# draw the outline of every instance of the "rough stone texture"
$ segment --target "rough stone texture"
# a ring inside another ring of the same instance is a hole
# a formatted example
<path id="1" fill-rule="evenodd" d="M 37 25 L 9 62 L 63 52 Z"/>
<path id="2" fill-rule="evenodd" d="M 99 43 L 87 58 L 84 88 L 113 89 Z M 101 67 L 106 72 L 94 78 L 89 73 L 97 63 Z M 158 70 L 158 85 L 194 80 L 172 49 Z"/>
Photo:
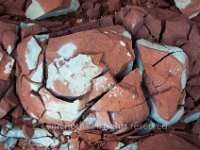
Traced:
<path id="1" fill-rule="evenodd" d="M 200 10 L 200 4 L 198 0 L 174 0 L 175 4 L 178 9 L 180 9 L 181 12 L 186 16 L 191 19 L 195 17 L 199 14 Z"/>
<path id="2" fill-rule="evenodd" d="M 165 121 L 162 121 L 159 117 L 170 122 L 168 123 L 171 124 L 170 120 L 174 120 L 175 115 L 176 121 L 171 122 L 177 122 L 181 116 L 176 116 L 179 111 L 183 111 L 181 113 L 183 116 L 184 110 L 180 110 L 184 108 L 178 108 L 183 102 L 185 98 L 185 94 L 184 90 L 186 85 L 188 72 L 188 59 L 182 50 L 176 47 L 163 46 L 158 44 L 152 43 L 145 40 L 137 40 L 136 43 L 136 49 L 135 47 L 136 52 L 141 75 L 144 76 L 144 83 L 147 89 L 146 93 L 149 97 L 150 104 L 152 111 L 151 115 L 154 119 L 160 123 L 165 123 Z M 155 106 L 156 110 L 153 110 Z"/>
<path id="3" fill-rule="evenodd" d="M 116 130 L 118 129 L 124 132 L 124 131 L 129 129 L 133 126 L 140 123 L 144 122 L 148 115 L 149 111 L 149 109 L 145 100 L 145 98 L 141 88 L 141 78 L 138 70 L 134 70 L 134 71 L 129 73 L 121 82 L 120 84 L 116 85 L 108 92 L 98 101 L 93 105 L 89 111 L 91 111 L 91 113 L 84 120 L 82 125 L 92 129 L 97 128 L 101 128 L 105 130 L 108 129 L 112 130 Z M 127 127 L 127 129 L 125 128 L 123 127 Z M 112 103 L 112 105 L 109 104 Z M 128 114 L 130 115 L 125 115 Z"/>
<path id="4" fill-rule="evenodd" d="M 49 40 L 47 48 L 44 51 L 34 37 L 30 36 L 26 38 L 18 45 L 17 52 L 17 57 L 18 63 L 17 68 L 18 72 L 17 85 L 17 92 L 23 106 L 26 111 L 29 115 L 43 123 L 48 123 L 60 125 L 75 125 L 75 123 L 88 107 L 92 104 L 94 100 L 114 87 L 116 78 L 121 78 L 128 74 L 132 70 L 134 58 L 133 50 L 131 44 L 129 33 L 120 26 L 111 27 L 86 31 L 52 39 Z M 142 122 L 148 114 L 148 111 L 144 111 L 144 115 L 141 116 L 142 119 L 136 118 L 134 122 Z M 139 99 L 138 105 L 145 102 L 144 97 Z M 145 110 L 148 110 L 147 105 L 146 106 Z M 137 110 L 133 111 L 137 113 Z"/>
<path id="5" fill-rule="evenodd" d="M 70 12 L 76 11 L 79 7 L 79 5 L 80 5 L 78 0 L 51 0 L 51 3 L 49 3 L 45 0 L 35 0 L 37 1 L 32 1 L 32 2 L 26 10 L 25 14 L 27 18 L 34 19 L 43 19 L 49 17 L 63 15 L 65 15 Z"/>
<path id="6" fill-rule="evenodd" d="M 91 149 L 119 149 L 123 150 L 150 149 L 199 149 L 199 118 L 200 114 L 199 103 L 199 83 L 200 65 L 199 61 L 200 19 L 199 15 L 194 17 L 199 11 L 199 5 L 194 0 L 186 7 L 180 11 L 176 8 L 178 0 L 176 4 L 171 0 L 79 0 L 80 6 L 74 6 L 72 10 L 67 9 L 71 1 L 65 0 L 61 1 L 53 0 L 51 4 L 43 0 L 0 0 L 0 52 L 4 58 L 0 62 L 0 145 L 1 149 L 59 150 L 78 149 L 82 150 Z M 158 47 L 140 46 L 142 53 L 142 63 L 144 72 L 142 71 L 137 53 L 138 39 L 145 39 Z M 181 56 L 182 52 L 171 52 L 180 47 L 188 57 L 189 62 L 180 63 L 175 55 Z M 15 60 L 14 64 L 9 67 L 11 71 L 8 75 L 4 73 L 7 60 Z M 39 1 L 39 6 L 32 16 L 36 19 L 30 20 L 26 16 Z M 185 82 L 181 76 L 184 72 L 185 67 L 188 81 L 185 88 Z M 157 51 L 164 48 L 169 48 L 168 52 Z M 69 67 L 77 61 L 76 67 Z M 65 82 L 71 78 L 76 79 L 77 83 L 72 80 Z M 156 116 L 155 109 L 162 118 Z M 183 106 L 185 111 L 182 118 Z M 68 14 L 67 10 L 74 11 Z M 155 101 L 156 107 L 151 104 Z M 194 18 L 190 21 L 187 17 Z M 52 84 L 46 83 L 53 80 Z M 84 66 L 79 64 L 83 61 Z M 147 98 L 153 97 L 152 101 Z M 78 4 L 76 0 L 73 4 Z"/>
<path id="7" fill-rule="evenodd" d="M 185 149 L 198 150 L 199 148 L 180 137 L 177 136 L 173 134 L 159 134 L 154 136 L 153 136 L 145 140 L 138 146 L 138 150 L 147 150 L 145 149 L 154 150 L 166 150 L 171 149 L 178 150 Z"/>

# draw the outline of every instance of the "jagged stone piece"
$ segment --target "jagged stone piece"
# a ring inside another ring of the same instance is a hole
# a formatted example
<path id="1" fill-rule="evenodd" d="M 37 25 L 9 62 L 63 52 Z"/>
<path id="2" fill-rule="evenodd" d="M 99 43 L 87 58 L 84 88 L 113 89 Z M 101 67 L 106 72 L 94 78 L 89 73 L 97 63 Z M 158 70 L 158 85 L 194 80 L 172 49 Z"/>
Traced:
<path id="1" fill-rule="evenodd" d="M 0 80 L 8 80 L 9 76 L 11 75 L 12 69 L 14 65 L 15 60 L 5 52 L 1 49 L 0 50 L 0 73 L 1 71 L 0 76 Z"/>
<path id="2" fill-rule="evenodd" d="M 180 48 L 163 45 L 155 44 L 157 43 L 152 43 L 146 40 L 141 39 L 136 42 L 136 46 L 135 51 L 136 52 L 138 65 L 140 69 L 140 73 L 144 78 L 144 82 L 146 86 L 148 92 L 149 98 L 149 103 L 151 107 L 151 117 L 161 124 L 169 125 L 179 121 L 181 116 L 183 115 L 184 111 L 183 105 L 185 97 L 185 92 L 184 90 L 186 85 L 188 72 L 188 59 L 184 52 Z"/>
<path id="3" fill-rule="evenodd" d="M 48 41 L 48 45 L 45 46 L 42 40 L 30 36 L 22 40 L 22 41 L 17 48 L 17 61 L 18 59 L 16 75 L 17 73 L 17 93 L 26 112 L 32 117 L 39 120 L 39 122 L 60 125 L 64 126 L 65 125 L 73 126 L 81 118 L 83 113 L 99 98 L 104 94 L 113 88 L 116 84 L 116 78 L 122 78 L 128 74 L 132 70 L 134 58 L 134 54 L 132 48 L 132 43 L 130 35 L 123 27 L 119 26 L 110 27 L 86 31 L 51 39 Z M 22 28 L 26 28 L 28 26 L 32 26 L 35 24 L 21 24 Z"/>
<path id="4" fill-rule="evenodd" d="M 83 123 L 83 127 L 87 127 L 84 129 L 87 130 L 87 128 L 98 128 L 105 130 L 109 129 L 114 131 L 119 130 L 123 131 L 126 127 L 129 128 L 137 124 L 139 124 L 143 122 L 147 117 L 149 113 L 149 109 L 141 88 L 141 77 L 140 77 L 138 69 L 137 69 L 132 72 L 131 72 L 123 79 L 121 83 L 116 85 L 109 91 L 96 103 L 90 108 L 91 114 L 84 119 Z"/>
<path id="5" fill-rule="evenodd" d="M 200 5 L 199 0 L 174 0 L 175 4 L 178 9 L 180 9 L 181 12 L 190 19 L 191 19 L 197 16 L 200 12 Z"/>
<path id="6" fill-rule="evenodd" d="M 37 19 L 42 19 L 54 16 L 65 15 L 68 13 L 76 11 L 79 7 L 80 5 L 78 0 L 51 0 L 51 2 L 50 2 L 47 0 L 32 0 L 32 2 L 27 9 L 25 13 L 26 17 L 32 19 L 32 20 Z"/>

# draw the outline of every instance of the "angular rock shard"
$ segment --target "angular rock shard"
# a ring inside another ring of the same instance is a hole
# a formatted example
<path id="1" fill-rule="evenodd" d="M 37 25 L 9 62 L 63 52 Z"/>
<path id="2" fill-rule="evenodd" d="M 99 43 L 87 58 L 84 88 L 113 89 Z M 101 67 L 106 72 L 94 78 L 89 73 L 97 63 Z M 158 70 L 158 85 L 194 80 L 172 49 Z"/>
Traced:
<path id="1" fill-rule="evenodd" d="M 51 0 L 51 2 L 48 2 L 48 0 L 33 0 L 32 2 L 27 9 L 25 13 L 26 17 L 31 19 L 33 20 L 38 19 L 42 19 L 54 16 L 65 15 L 71 12 L 72 12 L 76 11 L 79 7 L 80 5 L 78 0 Z"/>
<path id="2" fill-rule="evenodd" d="M 174 0 L 175 4 L 178 9 L 180 9 L 181 12 L 190 19 L 191 19 L 197 16 L 200 12 L 200 4 L 198 0 Z"/>
<path id="3" fill-rule="evenodd" d="M 0 80 L 8 80 L 8 79 L 10 76 L 12 72 L 12 69 L 14 65 L 15 60 L 5 52 L 1 49 L 0 50 L 0 73 L 1 71 L 0 76 Z"/>

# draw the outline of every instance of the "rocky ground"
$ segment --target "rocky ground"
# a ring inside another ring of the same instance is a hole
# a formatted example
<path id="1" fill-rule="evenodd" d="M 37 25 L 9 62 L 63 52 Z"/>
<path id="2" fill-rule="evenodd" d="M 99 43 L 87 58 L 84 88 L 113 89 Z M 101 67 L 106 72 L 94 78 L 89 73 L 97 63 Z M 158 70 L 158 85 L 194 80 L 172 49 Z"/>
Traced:
<path id="1" fill-rule="evenodd" d="M 199 0 L 62 0 L 0 0 L 0 149 L 12 150 L 45 150 L 49 149 L 56 150 L 115 150 L 166 150 L 170 149 L 177 150 L 196 150 L 200 149 L 200 35 L 200 4 Z"/>

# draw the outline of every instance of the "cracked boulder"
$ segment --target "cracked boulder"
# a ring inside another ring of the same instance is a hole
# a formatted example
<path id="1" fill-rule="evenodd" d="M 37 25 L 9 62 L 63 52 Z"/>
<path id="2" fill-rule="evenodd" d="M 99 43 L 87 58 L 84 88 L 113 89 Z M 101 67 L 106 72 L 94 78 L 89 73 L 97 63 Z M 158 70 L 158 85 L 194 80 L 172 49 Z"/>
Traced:
<path id="1" fill-rule="evenodd" d="M 80 5 L 78 0 L 51 0 L 51 2 L 49 3 L 45 0 L 33 0 L 31 4 L 30 4 L 26 10 L 25 14 L 27 18 L 29 18 L 33 20 L 37 19 L 38 20 L 54 16 L 65 15 L 71 12 L 72 12 L 76 11 L 79 7 Z"/>
<path id="2" fill-rule="evenodd" d="M 200 13 L 200 4 L 198 0 L 174 0 L 176 7 L 186 16 L 190 19 L 194 18 L 195 17 Z"/>
<path id="3" fill-rule="evenodd" d="M 106 28 L 85 31 L 61 37 L 50 39 L 46 49 L 40 45 L 43 43 L 38 39 L 36 37 L 30 36 L 22 40 L 22 41 L 17 48 L 17 93 L 24 108 L 29 115 L 34 118 L 39 120 L 42 123 L 46 123 L 60 125 L 67 125 L 72 126 L 76 124 L 76 123 L 86 110 L 90 107 L 99 99 L 116 85 L 116 80 L 122 78 L 132 71 L 134 56 L 130 35 L 122 26 L 114 26 Z M 131 96 L 128 87 L 123 90 Z M 139 104 L 143 104 L 142 100 Z"/>
<path id="4" fill-rule="evenodd" d="M 146 94 L 148 97 L 148 101 L 151 108 L 151 117 L 160 124 L 169 125 L 173 124 L 180 120 L 181 117 L 184 113 L 184 107 L 183 107 L 185 96 L 185 88 L 187 80 L 188 72 L 188 59 L 184 52 L 180 48 L 163 45 L 158 44 L 150 42 L 146 40 L 141 39 L 141 40 L 136 41 L 136 46 L 135 50 L 138 64 L 140 71 L 141 76 L 143 77 L 146 90 Z"/>

